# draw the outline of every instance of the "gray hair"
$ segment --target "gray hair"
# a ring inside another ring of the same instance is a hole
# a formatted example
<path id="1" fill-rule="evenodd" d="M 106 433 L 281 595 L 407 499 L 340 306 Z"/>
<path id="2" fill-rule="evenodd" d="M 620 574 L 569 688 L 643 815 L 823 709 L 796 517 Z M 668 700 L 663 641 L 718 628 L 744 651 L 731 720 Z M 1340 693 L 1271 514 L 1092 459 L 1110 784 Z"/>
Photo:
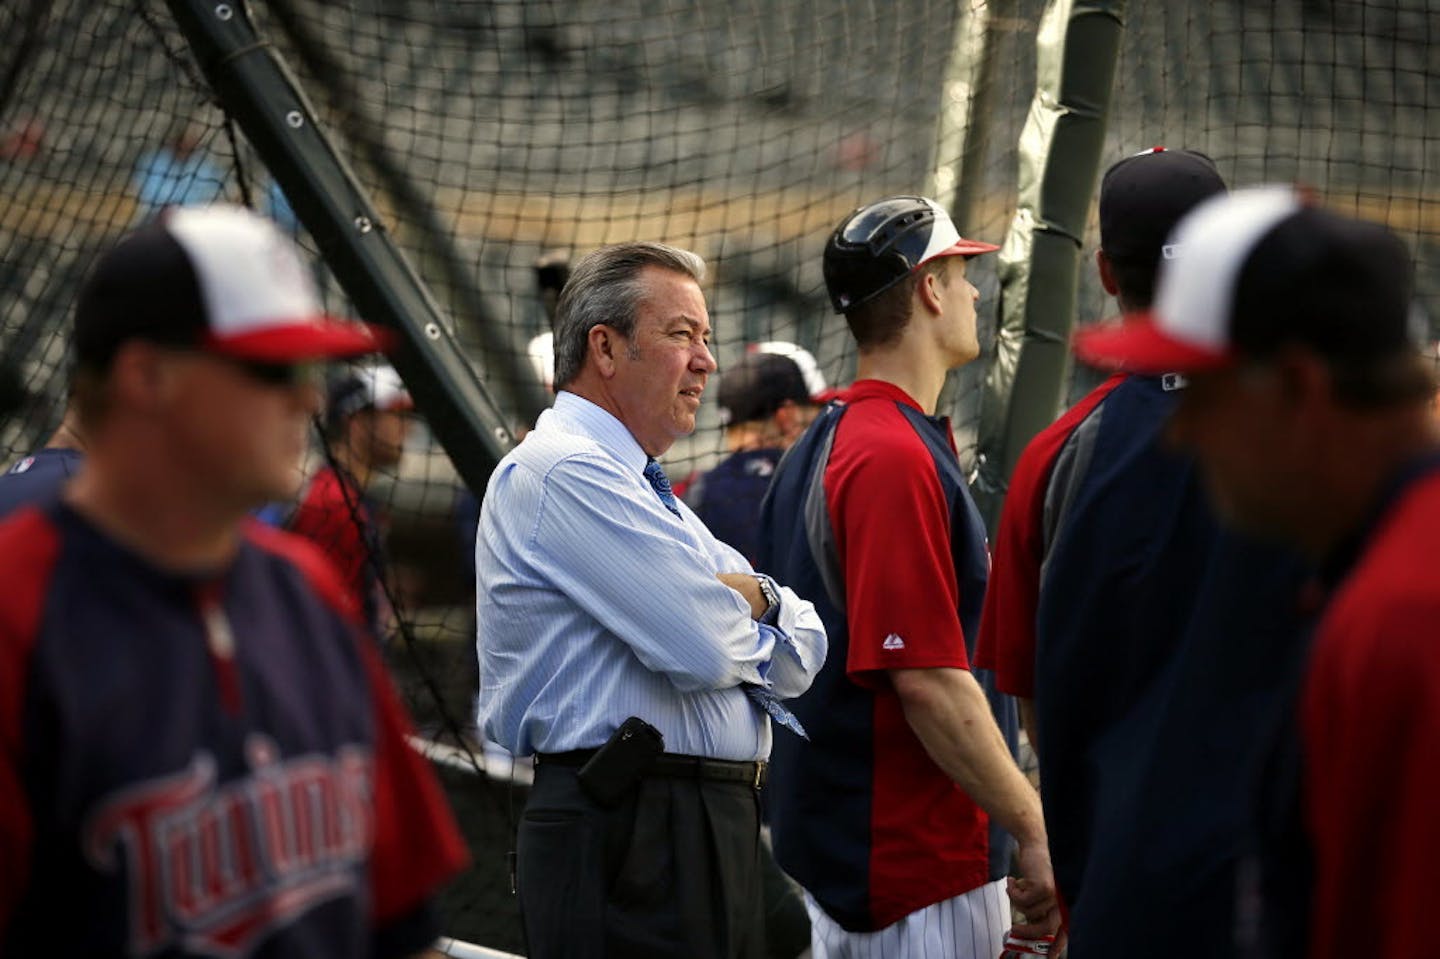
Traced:
<path id="1" fill-rule="evenodd" d="M 628 339 L 633 338 L 640 302 L 646 290 L 638 278 L 645 267 L 652 266 L 688 276 L 698 283 L 705 278 L 705 262 L 693 252 L 653 242 L 632 242 L 602 247 L 583 258 L 574 268 L 561 293 L 554 319 L 554 389 L 567 387 L 580 373 L 586 357 L 589 331 L 599 324 L 606 324 Z"/>

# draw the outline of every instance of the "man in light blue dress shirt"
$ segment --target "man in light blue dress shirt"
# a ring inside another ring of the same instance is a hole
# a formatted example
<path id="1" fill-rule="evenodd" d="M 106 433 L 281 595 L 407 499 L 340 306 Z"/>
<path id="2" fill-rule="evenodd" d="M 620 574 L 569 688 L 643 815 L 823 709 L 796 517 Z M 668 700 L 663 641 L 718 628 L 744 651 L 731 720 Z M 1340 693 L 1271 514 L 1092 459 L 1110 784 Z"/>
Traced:
<path id="1" fill-rule="evenodd" d="M 795 722 L 780 701 L 804 693 L 824 660 L 827 638 L 812 605 L 754 570 L 738 552 L 716 539 L 688 507 L 674 498 L 655 458 L 693 429 L 705 384 L 717 365 L 709 349 L 710 324 L 700 285 L 705 264 L 694 254 L 657 244 L 637 243 L 603 248 L 579 262 L 562 294 L 555 318 L 555 404 L 493 473 L 482 506 L 476 551 L 480 721 L 486 734 L 516 755 L 536 755 L 536 779 L 519 828 L 519 894 L 530 956 L 758 957 L 763 949 L 758 794 L 771 744 L 770 717 Z M 631 781 L 625 764 L 591 759 L 631 716 L 646 721 L 663 735 L 664 753 Z M 623 787 L 610 805 L 583 781 L 590 773 Z"/>

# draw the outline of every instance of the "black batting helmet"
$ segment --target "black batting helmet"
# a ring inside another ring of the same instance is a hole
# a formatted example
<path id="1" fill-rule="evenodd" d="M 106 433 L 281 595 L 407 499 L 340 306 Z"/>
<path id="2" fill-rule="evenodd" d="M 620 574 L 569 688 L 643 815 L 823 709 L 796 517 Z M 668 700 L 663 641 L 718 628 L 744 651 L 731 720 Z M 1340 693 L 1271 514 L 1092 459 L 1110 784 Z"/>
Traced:
<path id="1" fill-rule="evenodd" d="M 823 271 L 829 296 L 837 312 L 845 312 L 877 296 L 923 264 L 942 256 L 970 256 L 996 251 L 998 246 L 961 238 L 949 216 L 935 201 L 919 196 L 893 196 L 856 209 L 843 220 L 825 245 Z"/>

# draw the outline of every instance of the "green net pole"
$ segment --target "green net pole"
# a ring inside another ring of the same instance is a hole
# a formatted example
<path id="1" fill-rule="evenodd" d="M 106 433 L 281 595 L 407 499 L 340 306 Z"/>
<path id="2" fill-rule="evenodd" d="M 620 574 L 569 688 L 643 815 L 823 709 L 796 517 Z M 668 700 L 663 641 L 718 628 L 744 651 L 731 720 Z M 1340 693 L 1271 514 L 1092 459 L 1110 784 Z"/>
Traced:
<path id="1" fill-rule="evenodd" d="M 169 0 L 170 8 L 225 112 L 236 120 L 272 174 L 343 288 L 366 320 L 398 331 L 402 344 L 389 356 L 462 479 L 473 491 L 482 491 L 495 464 L 515 443 L 506 418 L 453 339 L 446 318 L 384 228 L 378 214 L 351 171 L 317 123 L 315 113 L 286 64 L 257 33 L 242 3 L 218 3 L 213 0 Z"/>
<path id="2" fill-rule="evenodd" d="M 1069 366 L 1068 340 L 1075 321 L 1082 240 L 1091 199 L 1097 183 L 1107 118 L 1123 29 L 1124 0 L 1051 0 L 1037 36 L 1037 89 L 1021 138 L 1018 210 L 1000 254 L 1001 305 L 995 360 L 985 379 L 978 443 L 979 457 L 973 492 L 993 535 L 1010 474 L 1029 439 L 1055 419 Z"/>

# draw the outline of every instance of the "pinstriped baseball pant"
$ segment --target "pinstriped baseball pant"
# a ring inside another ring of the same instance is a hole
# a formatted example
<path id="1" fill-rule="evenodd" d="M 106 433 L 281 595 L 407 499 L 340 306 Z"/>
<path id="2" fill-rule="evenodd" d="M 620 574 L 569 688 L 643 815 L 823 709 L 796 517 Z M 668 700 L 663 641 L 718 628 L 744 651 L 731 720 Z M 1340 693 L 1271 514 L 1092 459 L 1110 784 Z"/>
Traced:
<path id="1" fill-rule="evenodd" d="M 1004 936 L 1012 923 L 1009 903 L 1004 888 L 1004 880 L 999 880 L 913 912 L 889 926 L 873 932 L 858 933 L 845 930 L 824 912 L 809 893 L 805 892 L 805 901 L 812 925 L 812 959 L 997 959 L 1003 947 Z"/>

